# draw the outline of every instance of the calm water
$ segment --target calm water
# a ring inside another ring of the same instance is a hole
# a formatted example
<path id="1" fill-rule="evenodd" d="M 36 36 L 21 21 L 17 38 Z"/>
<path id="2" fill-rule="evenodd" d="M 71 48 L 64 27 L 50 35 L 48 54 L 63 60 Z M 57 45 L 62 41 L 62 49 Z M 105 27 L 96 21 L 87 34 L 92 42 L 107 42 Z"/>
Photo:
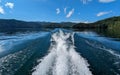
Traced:
<path id="1" fill-rule="evenodd" d="M 62 29 L 57 29 L 49 31 L 29 32 L 10 34 L 6 34 L 0 33 L 0 75 L 120 75 L 120 41 L 116 41 L 116 39 L 112 38 L 105 37 L 100 35 L 95 32 L 89 31 L 80 31 L 82 32 L 68 30 Z"/>

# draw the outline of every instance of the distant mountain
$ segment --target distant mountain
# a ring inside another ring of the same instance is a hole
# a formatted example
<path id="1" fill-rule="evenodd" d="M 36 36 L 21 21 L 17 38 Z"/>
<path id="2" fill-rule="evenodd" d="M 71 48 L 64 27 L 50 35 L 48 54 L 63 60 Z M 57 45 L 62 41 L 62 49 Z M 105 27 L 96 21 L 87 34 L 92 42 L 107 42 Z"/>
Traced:
<path id="1" fill-rule="evenodd" d="M 106 29 L 109 33 L 111 35 L 118 35 L 120 38 L 120 16 L 116 16 L 118 17 L 113 17 L 102 20 L 92 23 L 80 23 L 64 22 L 59 23 L 51 22 L 29 22 L 23 21 L 12 19 L 0 19 L 0 31 L 14 31 L 12 32 L 17 31 L 19 31 L 19 29 L 23 29 L 23 30 L 25 29 L 30 30 L 34 30 L 32 29 L 37 30 L 38 30 L 42 28 L 68 28 L 79 29 L 77 30 L 82 29 L 97 29 L 95 28 L 100 29 Z"/>
<path id="2" fill-rule="evenodd" d="M 60 24 L 64 27 L 72 27 L 78 23 L 68 22 L 61 22 Z"/>
<path id="3" fill-rule="evenodd" d="M 30 31 L 35 30 L 33 31 L 39 30 L 43 28 L 70 28 L 77 23 L 65 22 L 58 23 L 50 22 L 29 22 L 23 21 L 12 19 L 0 19 L 0 32 L 10 32 L 25 31 Z"/>
<path id="4" fill-rule="evenodd" d="M 0 19 L 0 29 L 3 29 L 8 28 L 6 29 L 10 28 L 14 29 L 12 28 L 58 28 L 67 27 L 71 27 L 77 23 L 67 22 L 56 23 L 52 22 L 29 22 L 23 21 L 12 19 Z"/>
<path id="5" fill-rule="evenodd" d="M 6 29 L 11 28 L 13 29 L 14 28 L 41 28 L 41 24 L 37 22 L 27 22 L 13 19 L 0 19 L 0 29 L 5 29 L 8 28 Z"/>
<path id="6" fill-rule="evenodd" d="M 6 29 L 11 28 L 13 28 L 11 29 L 16 28 L 74 28 L 78 29 L 85 28 L 105 28 L 112 29 L 116 27 L 117 28 L 119 28 L 120 22 L 120 16 L 116 17 L 113 17 L 102 20 L 92 23 L 79 23 L 65 22 L 58 23 L 52 22 L 29 22 L 23 21 L 12 19 L 0 19 L 0 29 L 8 28 Z"/>
<path id="7" fill-rule="evenodd" d="M 97 30 L 101 29 L 105 29 L 107 34 L 112 35 L 110 36 L 115 36 L 120 37 L 120 16 L 116 16 L 118 17 L 113 17 L 102 20 L 92 23 L 79 23 L 73 26 L 73 28 L 78 29 L 84 29 L 82 28 L 87 29 L 99 29 Z"/>
<path id="8" fill-rule="evenodd" d="M 106 25 L 107 27 L 107 33 L 112 36 L 120 37 L 120 16 L 116 16 L 118 17 L 113 17 L 102 20 L 96 22 L 93 24 L 98 25 L 98 24 L 101 25 Z"/>
<path id="9" fill-rule="evenodd" d="M 102 20 L 92 23 L 79 23 L 73 26 L 73 28 L 78 28 L 76 29 L 83 28 L 101 28 L 114 29 L 115 27 L 118 28 L 120 27 L 120 16 L 116 17 L 113 17 Z"/>
<path id="10" fill-rule="evenodd" d="M 48 28 L 71 28 L 77 23 L 67 22 L 62 22 L 60 23 L 50 23 L 47 25 L 43 25 L 43 27 Z"/>
<path id="11" fill-rule="evenodd" d="M 12 33 L 23 31 L 28 31 L 37 30 L 41 28 L 41 24 L 36 22 L 27 22 L 13 19 L 0 19 L 0 32 L 6 32 L 11 34 Z"/>

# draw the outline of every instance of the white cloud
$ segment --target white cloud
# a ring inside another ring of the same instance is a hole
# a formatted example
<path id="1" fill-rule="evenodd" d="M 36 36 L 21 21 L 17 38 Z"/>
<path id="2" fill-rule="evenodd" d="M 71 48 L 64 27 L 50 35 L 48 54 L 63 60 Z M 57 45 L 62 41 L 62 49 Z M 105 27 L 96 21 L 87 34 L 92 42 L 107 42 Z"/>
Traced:
<path id="1" fill-rule="evenodd" d="M 0 8 L 0 14 L 4 14 L 5 13 L 3 8 L 2 7 L 1 5 Z"/>
<path id="2" fill-rule="evenodd" d="M 105 12 L 100 12 L 96 15 L 99 17 L 110 13 L 113 11 L 109 11 Z"/>
<path id="3" fill-rule="evenodd" d="M 66 15 L 66 19 L 67 18 L 71 17 L 74 12 L 74 9 L 73 9 L 71 10 L 70 10 L 68 14 Z"/>
<path id="4" fill-rule="evenodd" d="M 84 4 L 88 4 L 86 3 L 93 1 L 91 0 L 82 0 L 80 1 Z"/>
<path id="5" fill-rule="evenodd" d="M 5 6 L 10 8 L 13 9 L 14 5 L 14 3 L 8 2 L 5 4 Z"/>
<path id="6" fill-rule="evenodd" d="M 60 9 L 58 7 L 56 10 L 57 15 L 58 14 L 60 14 Z"/>
<path id="7" fill-rule="evenodd" d="M 116 1 L 114 0 L 99 0 L 99 2 L 104 3 L 108 3 Z"/>
<path id="8" fill-rule="evenodd" d="M 66 14 L 67 11 L 67 7 L 64 8 L 64 13 Z"/>
<path id="9" fill-rule="evenodd" d="M 90 22 L 86 20 L 87 21 L 77 20 L 73 20 L 69 22 L 78 23 L 90 23 Z"/>

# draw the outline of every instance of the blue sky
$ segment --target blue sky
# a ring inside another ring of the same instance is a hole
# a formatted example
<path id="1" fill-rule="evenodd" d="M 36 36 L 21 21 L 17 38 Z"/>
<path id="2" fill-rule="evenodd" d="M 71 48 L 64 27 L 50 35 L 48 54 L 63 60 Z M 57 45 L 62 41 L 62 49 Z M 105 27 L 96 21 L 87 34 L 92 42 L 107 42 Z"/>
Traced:
<path id="1" fill-rule="evenodd" d="M 77 22 L 92 22 L 106 18 L 114 16 L 120 16 L 120 0 L 0 0 L 0 19 L 15 19 L 29 21 L 41 21 L 58 22 L 66 21 Z"/>

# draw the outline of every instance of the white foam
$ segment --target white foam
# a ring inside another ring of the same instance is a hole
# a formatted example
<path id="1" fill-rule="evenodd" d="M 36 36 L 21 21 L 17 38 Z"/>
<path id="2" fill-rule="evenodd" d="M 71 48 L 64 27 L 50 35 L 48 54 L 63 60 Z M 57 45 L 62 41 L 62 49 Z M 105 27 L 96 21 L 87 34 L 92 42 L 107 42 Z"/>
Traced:
<path id="1" fill-rule="evenodd" d="M 74 46 L 75 45 L 71 44 L 69 39 L 72 39 L 72 43 L 74 42 L 73 38 L 74 39 L 72 34 L 68 33 L 65 33 L 60 30 L 61 31 L 57 32 L 52 35 L 52 39 L 50 40 L 54 41 L 50 44 L 52 44 L 51 46 L 52 48 L 50 49 L 50 53 L 48 53 L 48 55 L 44 57 L 40 63 L 34 68 L 36 70 L 31 74 L 34 75 L 92 75 L 92 74 L 88 67 L 89 65 L 86 60 L 75 51 Z"/>
<path id="2" fill-rule="evenodd" d="M 56 53 L 52 52 L 50 53 L 46 56 L 46 57 L 41 60 L 42 61 L 36 68 L 35 66 L 36 71 L 31 74 L 33 75 L 47 75 L 47 74 L 52 67 L 52 64 L 55 58 L 55 54 Z"/>
<path id="3" fill-rule="evenodd" d="M 88 69 L 89 63 L 88 65 L 87 60 L 84 59 L 80 54 L 75 51 L 74 46 L 71 46 L 70 48 L 69 55 L 71 58 L 71 63 L 72 71 L 72 75 L 92 75 L 91 71 Z"/>

